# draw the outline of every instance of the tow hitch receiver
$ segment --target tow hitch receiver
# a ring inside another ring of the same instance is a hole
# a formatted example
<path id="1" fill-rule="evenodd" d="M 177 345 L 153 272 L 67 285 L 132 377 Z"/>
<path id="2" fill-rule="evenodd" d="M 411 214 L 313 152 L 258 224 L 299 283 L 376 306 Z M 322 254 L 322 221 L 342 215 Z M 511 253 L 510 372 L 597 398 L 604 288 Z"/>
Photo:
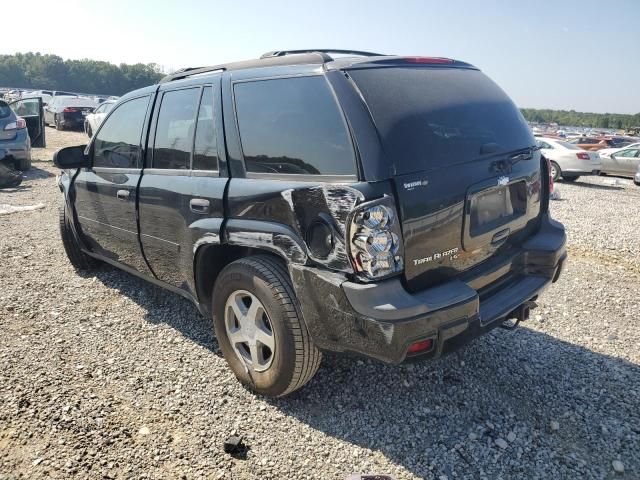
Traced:
<path id="1" fill-rule="evenodd" d="M 508 315 L 506 320 L 502 323 L 501 327 L 508 330 L 512 330 L 516 329 L 521 321 L 525 321 L 529 319 L 530 313 L 531 310 L 537 308 L 537 303 L 533 301 L 527 301 L 520 306 L 514 310 Z"/>

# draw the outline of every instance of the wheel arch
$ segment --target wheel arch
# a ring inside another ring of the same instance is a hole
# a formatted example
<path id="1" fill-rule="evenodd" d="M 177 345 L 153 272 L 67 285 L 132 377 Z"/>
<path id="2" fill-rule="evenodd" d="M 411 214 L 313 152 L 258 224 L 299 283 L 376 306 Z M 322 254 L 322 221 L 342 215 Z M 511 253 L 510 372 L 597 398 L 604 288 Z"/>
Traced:
<path id="1" fill-rule="evenodd" d="M 195 253 L 194 258 L 194 277 L 195 291 L 200 308 L 202 312 L 209 316 L 211 315 L 211 306 L 213 290 L 216 281 L 220 273 L 226 266 L 239 259 L 257 255 L 267 255 L 279 261 L 287 268 L 287 259 L 281 255 L 271 250 L 257 247 L 253 247 L 231 244 L 206 244 L 199 247 Z"/>

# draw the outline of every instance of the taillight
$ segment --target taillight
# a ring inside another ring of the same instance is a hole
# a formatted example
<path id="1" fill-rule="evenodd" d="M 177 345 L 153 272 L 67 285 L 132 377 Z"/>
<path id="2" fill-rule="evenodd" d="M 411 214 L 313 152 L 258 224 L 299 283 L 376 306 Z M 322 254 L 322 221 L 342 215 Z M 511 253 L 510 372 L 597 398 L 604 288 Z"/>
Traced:
<path id="1" fill-rule="evenodd" d="M 546 157 L 542 157 L 546 160 L 547 171 L 549 179 L 549 194 L 553 193 L 554 187 L 554 182 L 553 178 L 551 174 L 551 164 L 550 160 Z"/>
<path id="2" fill-rule="evenodd" d="M 63 109 L 64 114 L 65 113 L 69 113 L 76 112 L 78 111 L 78 109 L 71 107 L 67 107 Z"/>
<path id="3" fill-rule="evenodd" d="M 583 160 L 588 160 L 590 159 L 589 154 L 581 152 L 576 154 L 577 158 Z"/>
<path id="4" fill-rule="evenodd" d="M 389 276 L 402 271 L 404 267 L 400 228 L 393 201 L 389 196 L 382 199 L 364 204 L 352 214 L 349 232 L 349 239 L 351 258 L 355 271 L 369 279 L 377 279 Z"/>
<path id="5" fill-rule="evenodd" d="M 17 118 L 15 122 L 12 122 L 6 125 L 4 128 L 5 131 L 12 130 L 24 129 L 27 128 L 26 121 L 22 118 Z"/>
<path id="6" fill-rule="evenodd" d="M 439 57 L 403 57 L 404 61 L 408 63 L 425 64 L 451 64 L 455 62 L 451 59 Z"/>

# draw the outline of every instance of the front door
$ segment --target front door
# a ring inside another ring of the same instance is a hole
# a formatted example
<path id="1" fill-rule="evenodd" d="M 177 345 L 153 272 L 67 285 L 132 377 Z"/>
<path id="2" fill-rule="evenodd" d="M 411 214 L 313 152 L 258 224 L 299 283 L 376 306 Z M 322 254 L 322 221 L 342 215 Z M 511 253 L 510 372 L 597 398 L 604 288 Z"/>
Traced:
<path id="1" fill-rule="evenodd" d="M 220 97 L 218 76 L 211 85 L 198 85 L 177 89 L 169 84 L 161 86 L 160 106 L 153 122 L 149 142 L 149 154 L 139 190 L 140 237 L 145 256 L 157 278 L 175 287 L 191 292 L 193 269 L 194 249 L 198 240 L 205 235 L 218 234 L 224 216 L 223 203 L 224 192 L 227 181 L 226 174 L 219 175 L 219 164 L 218 153 L 224 143 L 220 126 Z"/>
<path id="2" fill-rule="evenodd" d="M 32 147 L 37 148 L 44 148 L 46 144 L 44 122 L 44 110 L 41 96 L 14 101 L 9 104 L 14 112 L 20 117 L 25 120 Z"/>
<path id="3" fill-rule="evenodd" d="M 140 249 L 137 226 L 136 207 L 137 186 L 142 172 L 143 132 L 149 106 L 149 95 L 126 101 L 117 107 L 94 136 L 88 151 L 92 158 L 92 167 L 81 170 L 74 182 L 74 204 L 80 227 L 92 250 L 97 253 L 118 263 L 146 274 L 150 273 Z"/>
<path id="4" fill-rule="evenodd" d="M 624 176 L 634 176 L 638 169 L 638 165 L 640 161 L 640 159 L 638 156 L 640 153 L 640 149 L 629 149 L 625 150 L 619 154 L 616 154 L 616 158 L 618 159 L 620 164 L 621 172 Z"/>

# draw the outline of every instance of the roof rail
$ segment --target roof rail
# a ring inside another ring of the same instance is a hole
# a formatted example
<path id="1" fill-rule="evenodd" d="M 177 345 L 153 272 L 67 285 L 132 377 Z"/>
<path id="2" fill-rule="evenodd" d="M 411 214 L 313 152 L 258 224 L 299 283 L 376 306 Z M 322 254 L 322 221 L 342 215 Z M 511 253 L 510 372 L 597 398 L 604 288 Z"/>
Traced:
<path id="1" fill-rule="evenodd" d="M 267 52 L 260 57 L 261 59 L 273 57 L 277 57 L 296 54 L 315 53 L 323 54 L 325 61 L 329 61 L 334 60 L 328 54 L 330 53 L 363 56 L 384 56 L 384 54 L 363 51 L 353 50 L 331 49 L 305 49 L 303 50 L 287 50 Z"/>
<path id="2" fill-rule="evenodd" d="M 176 80 L 184 79 L 185 78 L 196 75 L 216 71 L 224 71 L 226 68 L 220 65 L 218 66 L 192 67 L 184 68 L 164 77 L 160 80 L 160 84 Z"/>

